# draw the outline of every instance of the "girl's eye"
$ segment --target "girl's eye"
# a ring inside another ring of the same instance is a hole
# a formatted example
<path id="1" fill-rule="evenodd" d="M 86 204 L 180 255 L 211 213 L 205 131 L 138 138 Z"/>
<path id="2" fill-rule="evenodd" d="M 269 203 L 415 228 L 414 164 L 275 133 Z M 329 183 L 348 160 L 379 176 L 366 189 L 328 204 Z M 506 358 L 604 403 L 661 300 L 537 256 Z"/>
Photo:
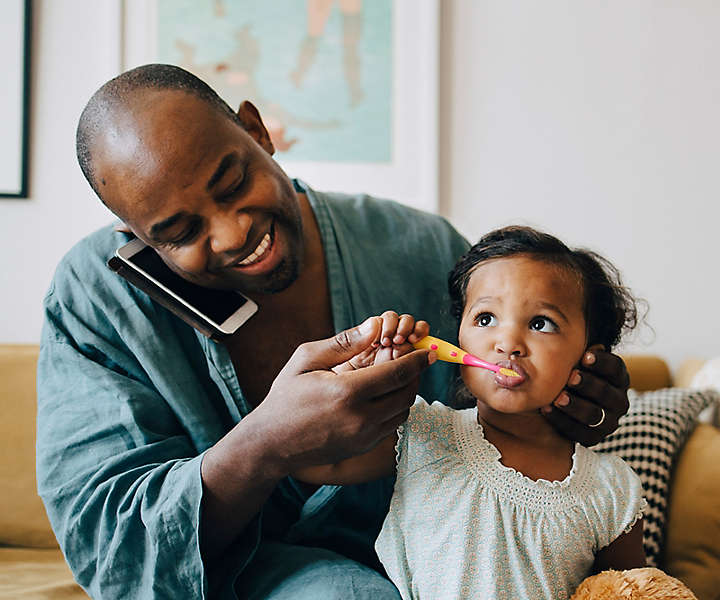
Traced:
<path id="1" fill-rule="evenodd" d="M 550 319 L 546 317 L 536 317 L 531 320 L 530 324 L 530 328 L 535 331 L 546 333 L 556 332 L 558 328 L 556 324 Z"/>
<path id="2" fill-rule="evenodd" d="M 482 327 L 497 326 L 497 320 L 495 316 L 490 313 L 482 313 L 476 317 L 475 322 L 477 326 Z"/>

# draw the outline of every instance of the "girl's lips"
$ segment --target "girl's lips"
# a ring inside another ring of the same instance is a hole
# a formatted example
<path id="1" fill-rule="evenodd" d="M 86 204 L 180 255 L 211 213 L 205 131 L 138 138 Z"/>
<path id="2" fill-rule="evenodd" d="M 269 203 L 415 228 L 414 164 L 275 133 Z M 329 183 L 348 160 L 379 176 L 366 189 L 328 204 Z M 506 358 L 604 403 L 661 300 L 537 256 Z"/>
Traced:
<path id="1" fill-rule="evenodd" d="M 528 375 L 526 371 L 514 361 L 506 360 L 497 363 L 498 366 L 513 370 L 520 376 L 518 377 L 504 375 L 499 372 L 495 374 L 495 383 L 501 387 L 508 388 L 514 388 L 523 384 L 528 379 Z"/>

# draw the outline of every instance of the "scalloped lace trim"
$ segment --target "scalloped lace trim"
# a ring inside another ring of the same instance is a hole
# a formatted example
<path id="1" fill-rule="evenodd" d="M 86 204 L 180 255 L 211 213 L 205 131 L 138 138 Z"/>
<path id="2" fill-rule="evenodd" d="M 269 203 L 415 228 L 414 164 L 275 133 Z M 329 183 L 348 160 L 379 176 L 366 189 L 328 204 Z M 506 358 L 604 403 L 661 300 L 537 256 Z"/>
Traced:
<path id="1" fill-rule="evenodd" d="M 400 461 L 401 455 L 401 442 L 402 442 L 405 429 L 405 425 L 399 425 L 397 429 L 397 438 L 396 443 L 394 447 L 395 453 L 395 463 L 396 467 L 398 466 Z"/>
<path id="2" fill-rule="evenodd" d="M 632 521 L 623 531 L 623 533 L 629 533 L 636 524 L 643 516 L 645 511 L 649 507 L 647 500 L 643 497 L 641 501 L 640 507 L 636 513 Z"/>

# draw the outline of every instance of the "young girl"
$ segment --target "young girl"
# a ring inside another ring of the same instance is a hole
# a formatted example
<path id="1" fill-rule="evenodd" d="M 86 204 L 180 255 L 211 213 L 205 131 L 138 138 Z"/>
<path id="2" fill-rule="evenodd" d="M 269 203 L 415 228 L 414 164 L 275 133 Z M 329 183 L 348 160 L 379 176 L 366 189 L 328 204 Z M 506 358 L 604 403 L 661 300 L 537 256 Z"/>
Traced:
<path id="1" fill-rule="evenodd" d="M 585 250 L 571 250 L 554 237 L 526 227 L 509 227 L 486 234 L 458 263 L 448 278 L 453 310 L 459 322 L 459 345 L 467 352 L 517 372 L 520 377 L 510 377 L 463 365 L 461 397 L 474 399 L 474 408 L 454 410 L 438 402 L 430 404 L 418 397 L 405 424 L 396 433 L 368 453 L 336 464 L 305 469 L 294 476 L 310 483 L 351 484 L 398 472 L 390 508 L 375 547 L 386 571 L 405 599 L 478 598 L 567 599 L 586 575 L 609 568 L 628 569 L 645 565 L 640 517 L 645 503 L 639 478 L 618 456 L 595 453 L 558 435 L 543 414 L 558 395 L 585 351 L 596 343 L 612 349 L 625 328 L 635 326 L 635 302 L 622 285 L 617 270 L 598 255 Z M 409 316 L 384 313 L 379 345 L 357 361 L 383 361 L 411 350 L 410 344 L 428 333 L 428 325 Z"/>

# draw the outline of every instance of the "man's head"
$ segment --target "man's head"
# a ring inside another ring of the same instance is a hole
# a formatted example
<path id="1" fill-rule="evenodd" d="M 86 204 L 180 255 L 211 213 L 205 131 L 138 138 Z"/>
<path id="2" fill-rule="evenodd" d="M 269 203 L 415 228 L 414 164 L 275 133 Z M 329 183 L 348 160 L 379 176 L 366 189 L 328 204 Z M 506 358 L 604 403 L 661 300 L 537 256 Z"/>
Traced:
<path id="1" fill-rule="evenodd" d="M 303 250 L 303 233 L 297 197 L 287 176 L 272 158 L 274 149 L 257 109 L 245 101 L 236 114 L 208 85 L 183 69 L 168 65 L 147 65 L 124 73 L 104 85 L 95 93 L 81 115 L 77 133 L 78 160 L 87 180 L 105 204 L 128 224 L 133 233 L 155 248 L 169 266 L 187 279 L 206 286 L 265 293 L 282 290 L 296 279 Z"/>

